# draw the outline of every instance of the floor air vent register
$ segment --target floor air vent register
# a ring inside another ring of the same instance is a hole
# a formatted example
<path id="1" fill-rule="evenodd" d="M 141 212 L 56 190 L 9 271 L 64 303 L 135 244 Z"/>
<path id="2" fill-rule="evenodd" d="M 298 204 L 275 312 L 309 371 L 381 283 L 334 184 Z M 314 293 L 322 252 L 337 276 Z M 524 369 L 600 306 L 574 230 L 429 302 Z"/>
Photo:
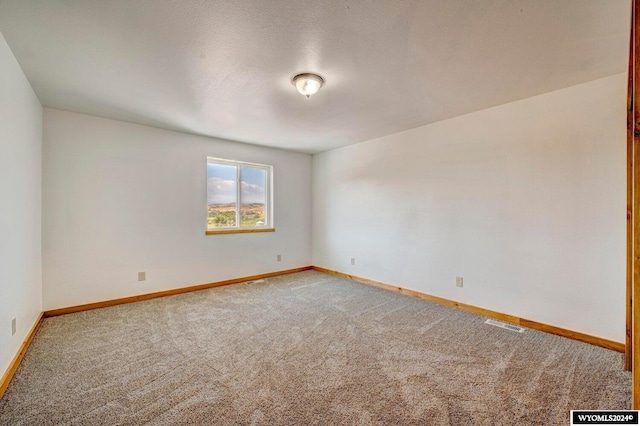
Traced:
<path id="1" fill-rule="evenodd" d="M 525 331 L 525 328 L 507 323 L 506 323 L 491 319 L 487 319 L 484 324 L 487 324 L 491 325 L 512 331 L 522 333 Z"/>

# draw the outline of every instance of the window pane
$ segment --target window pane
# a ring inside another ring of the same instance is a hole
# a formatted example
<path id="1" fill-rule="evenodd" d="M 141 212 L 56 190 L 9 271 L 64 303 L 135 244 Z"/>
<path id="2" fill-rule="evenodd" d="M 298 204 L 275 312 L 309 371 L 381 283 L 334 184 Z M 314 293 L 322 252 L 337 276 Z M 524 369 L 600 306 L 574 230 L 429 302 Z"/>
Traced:
<path id="1" fill-rule="evenodd" d="M 267 173 L 265 169 L 242 166 L 240 171 L 241 181 L 240 195 L 241 201 L 241 226 L 266 226 L 266 203 Z"/>
<path id="2" fill-rule="evenodd" d="M 208 228 L 227 227 L 236 226 L 237 190 L 237 166 L 207 163 L 207 197 L 208 211 L 207 224 Z"/>

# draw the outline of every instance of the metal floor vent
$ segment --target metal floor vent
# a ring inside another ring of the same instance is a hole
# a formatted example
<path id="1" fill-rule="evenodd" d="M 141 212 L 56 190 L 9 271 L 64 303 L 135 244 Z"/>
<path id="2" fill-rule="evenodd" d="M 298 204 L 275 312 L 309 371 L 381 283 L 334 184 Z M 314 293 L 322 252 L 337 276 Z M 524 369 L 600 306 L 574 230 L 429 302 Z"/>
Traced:
<path id="1" fill-rule="evenodd" d="M 257 280 L 247 281 L 246 284 L 256 284 L 265 282 L 265 280 L 263 279 L 259 279 Z"/>
<path id="2" fill-rule="evenodd" d="M 491 319 L 487 319 L 484 324 L 487 324 L 495 326 L 506 329 L 512 331 L 522 333 L 525 331 L 525 328 L 507 323 L 506 323 Z"/>

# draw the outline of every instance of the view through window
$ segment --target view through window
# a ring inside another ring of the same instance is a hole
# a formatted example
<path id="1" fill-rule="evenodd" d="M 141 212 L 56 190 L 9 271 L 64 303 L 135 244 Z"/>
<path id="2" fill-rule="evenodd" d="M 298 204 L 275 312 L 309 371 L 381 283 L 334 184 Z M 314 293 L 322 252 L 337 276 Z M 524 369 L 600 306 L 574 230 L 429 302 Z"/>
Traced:
<path id="1" fill-rule="evenodd" d="M 270 211 L 271 207 L 271 182 L 272 166 L 263 165 L 213 158 L 207 158 L 207 230 L 243 228 L 270 228 L 272 223 Z"/>

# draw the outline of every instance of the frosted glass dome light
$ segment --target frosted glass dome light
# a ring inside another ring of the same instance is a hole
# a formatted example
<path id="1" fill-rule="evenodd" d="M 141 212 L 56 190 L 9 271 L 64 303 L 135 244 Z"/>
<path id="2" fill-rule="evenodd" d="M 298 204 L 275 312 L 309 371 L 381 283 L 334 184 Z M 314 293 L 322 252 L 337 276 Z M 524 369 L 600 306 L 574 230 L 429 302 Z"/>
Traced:
<path id="1" fill-rule="evenodd" d="M 292 82 L 300 94 L 304 95 L 308 98 L 312 95 L 318 92 L 322 86 L 324 82 L 323 78 L 316 74 L 308 73 L 304 73 L 296 75 L 292 78 Z"/>

